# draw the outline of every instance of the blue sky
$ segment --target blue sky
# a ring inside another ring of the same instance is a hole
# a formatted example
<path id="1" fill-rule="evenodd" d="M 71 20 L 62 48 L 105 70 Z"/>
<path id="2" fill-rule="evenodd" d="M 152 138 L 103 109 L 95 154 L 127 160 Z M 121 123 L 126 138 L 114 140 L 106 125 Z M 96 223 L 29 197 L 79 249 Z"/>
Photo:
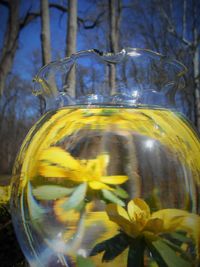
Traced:
<path id="1" fill-rule="evenodd" d="M 41 33 L 40 18 L 37 18 L 23 29 L 20 33 L 19 43 L 19 47 L 15 57 L 14 63 L 12 71 L 15 73 L 20 74 L 21 77 L 30 81 L 38 68 L 41 67 L 41 57 L 38 58 L 38 63 L 36 67 L 33 66 L 33 52 L 38 50 L 41 54 L 40 31 Z M 123 12 L 121 21 L 124 29 L 130 27 L 123 39 L 123 32 L 120 37 L 122 42 L 122 47 L 127 46 L 155 49 L 152 47 L 145 47 L 145 42 L 144 38 L 147 38 L 147 34 L 141 34 L 140 29 L 136 24 L 142 20 L 145 27 L 145 14 L 141 17 L 140 12 L 137 12 L 137 9 L 124 9 Z M 54 60 L 65 55 L 66 40 L 66 33 L 67 15 L 55 9 L 51 8 L 50 12 L 51 18 L 51 36 L 52 56 L 52 60 Z M 101 27 L 90 30 L 84 30 L 81 28 L 78 35 L 77 46 L 77 50 L 89 49 L 94 48 L 99 48 L 100 50 L 104 50 L 106 46 L 106 41 L 105 39 L 106 29 L 102 22 Z M 97 11 L 95 8 L 94 2 L 90 0 L 78 0 L 78 12 L 80 17 L 85 18 L 87 12 L 96 15 Z M 40 0 L 21 0 L 20 18 L 25 15 L 27 10 L 35 11 L 38 12 L 40 7 Z M 3 44 L 3 36 L 5 31 L 7 19 L 7 10 L 5 6 L 0 5 L 0 23 L 1 27 L 0 34 L 0 49 Z M 182 5 L 181 0 L 177 0 L 176 4 L 175 13 L 176 17 L 179 17 L 180 8 Z M 148 17 L 150 22 L 154 21 L 156 23 L 158 14 L 154 9 L 153 11 L 154 16 Z M 152 1 L 144 0 L 141 5 L 145 7 L 145 13 L 148 13 L 147 5 Z M 52 0 L 48 2 L 54 3 L 53 2 L 67 5 L 64 0 Z M 123 4 L 132 3 L 137 3 L 137 1 L 129 0 L 124 0 Z M 181 23 L 181 17 L 177 20 Z M 94 38 L 98 38 L 97 42 Z M 148 34 L 152 36 L 152 33 Z M 162 50 L 157 52 L 163 52 Z"/>
<path id="2" fill-rule="evenodd" d="M 31 59 L 33 51 L 40 51 L 41 46 L 40 39 L 40 30 L 41 32 L 40 18 L 37 18 L 28 25 L 20 32 L 19 45 L 14 61 L 13 72 L 22 76 L 20 77 L 30 80 L 33 74 L 32 59 Z M 56 9 L 52 8 L 50 11 L 51 21 L 51 35 L 52 57 L 52 61 L 59 57 L 64 57 L 65 51 L 66 35 L 67 15 L 61 12 Z M 23 0 L 21 6 L 20 17 L 23 17 L 28 9 L 31 7 L 31 11 L 39 12 L 40 2 L 39 0 L 34 1 L 32 0 Z M 8 15 L 7 8 L 1 5 L 0 6 L 0 22 L 1 26 L 0 35 L 0 47 L 4 46 L 3 45 L 3 38 L 6 27 L 6 24 Z M 79 13 L 84 14 L 84 10 L 85 11 L 91 8 L 91 4 L 86 1 L 79 1 L 78 5 Z M 87 47 L 84 47 L 84 36 L 80 34 L 77 41 L 77 50 L 87 49 Z M 51 1 L 51 3 L 56 2 L 61 4 L 65 1 Z"/>

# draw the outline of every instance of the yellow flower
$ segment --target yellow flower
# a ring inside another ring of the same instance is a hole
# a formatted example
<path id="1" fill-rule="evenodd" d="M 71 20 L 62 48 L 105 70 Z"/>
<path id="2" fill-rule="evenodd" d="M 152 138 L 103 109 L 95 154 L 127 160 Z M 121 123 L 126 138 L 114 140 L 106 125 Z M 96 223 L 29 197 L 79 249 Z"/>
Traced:
<path id="1" fill-rule="evenodd" d="M 78 221 L 80 217 L 80 214 L 77 210 L 73 209 L 67 210 L 65 213 L 62 207 L 62 206 L 67 200 L 66 196 L 65 198 L 62 198 L 55 201 L 54 210 L 56 217 L 57 218 L 63 223 L 69 222 L 68 223 L 71 231 L 71 228 L 75 228 L 75 222 L 77 222 Z"/>
<path id="2" fill-rule="evenodd" d="M 42 150 L 54 145 L 62 139 L 75 134 L 80 131 L 86 129 L 89 131 L 98 131 L 102 132 L 107 131 L 131 131 L 156 140 L 165 146 L 179 158 L 179 160 L 188 166 L 191 170 L 196 183 L 200 184 L 200 160 L 199 153 L 200 145 L 199 138 L 195 132 L 188 126 L 186 122 L 174 113 L 168 110 L 149 109 L 141 108 L 137 109 L 93 108 L 84 109 L 68 108 L 69 109 L 64 108 L 53 112 L 49 112 L 40 119 L 32 128 L 24 141 L 17 159 L 18 165 L 22 165 L 20 181 L 20 189 L 25 187 L 29 179 L 32 180 L 36 176 L 38 155 L 40 154 Z"/>
<path id="3" fill-rule="evenodd" d="M 8 186 L 0 186 L 0 206 L 1 204 L 3 205 L 7 205 L 9 203 L 10 195 L 11 190 L 10 185 L 6 185 Z"/>
<path id="4" fill-rule="evenodd" d="M 107 204 L 106 211 L 110 220 L 114 222 L 120 226 L 121 230 L 131 237 L 135 238 L 139 236 L 139 235 L 143 235 L 148 238 L 149 236 L 181 230 L 186 232 L 195 240 L 198 253 L 199 253 L 200 235 L 200 217 L 197 215 L 183 210 L 175 209 L 166 209 L 160 210 L 151 214 L 150 209 L 146 202 L 139 198 L 135 198 L 129 202 L 127 206 L 127 211 L 122 207 L 115 204 Z"/>
<path id="5" fill-rule="evenodd" d="M 106 169 L 109 162 L 109 154 L 101 154 L 94 159 L 84 160 L 80 160 L 76 159 L 63 149 L 59 147 L 51 147 L 46 149 L 40 154 L 38 168 L 39 174 L 45 177 L 52 178 L 63 178 L 67 180 L 72 181 L 76 183 L 87 183 L 90 188 L 94 190 L 98 190 L 105 189 L 112 190 L 114 189 L 108 185 L 118 185 L 124 183 L 129 177 L 122 175 L 106 176 Z"/>

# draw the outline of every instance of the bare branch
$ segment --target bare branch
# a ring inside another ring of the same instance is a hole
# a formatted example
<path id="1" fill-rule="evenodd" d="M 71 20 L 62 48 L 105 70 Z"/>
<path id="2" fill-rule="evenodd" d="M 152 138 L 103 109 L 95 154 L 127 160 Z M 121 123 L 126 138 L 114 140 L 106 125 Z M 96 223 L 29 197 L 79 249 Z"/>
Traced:
<path id="1" fill-rule="evenodd" d="M 104 11 L 99 13 L 94 21 L 90 20 L 84 20 L 83 18 L 77 17 L 77 19 L 78 23 L 83 25 L 84 29 L 90 29 L 94 28 L 100 24 L 101 23 L 101 19 L 105 12 Z M 68 11 L 69 11 L 67 7 L 57 4 L 53 3 L 50 3 L 49 6 L 51 8 L 55 8 L 59 10 L 64 13 L 68 13 Z"/>
<path id="2" fill-rule="evenodd" d="M 25 17 L 24 17 L 20 23 L 20 30 L 22 29 L 31 22 L 35 19 L 39 17 L 40 17 L 41 13 L 40 15 L 40 12 L 28 12 Z"/>
<path id="3" fill-rule="evenodd" d="M 94 28 L 100 24 L 101 23 L 101 19 L 103 16 L 105 12 L 104 11 L 99 13 L 94 21 L 90 20 L 85 20 L 82 18 L 78 17 L 78 23 L 82 24 L 85 30 L 86 29 L 90 29 Z M 39 17 L 40 17 L 41 13 L 39 12 L 27 12 L 26 16 L 21 20 L 20 25 L 20 30 L 22 29 L 35 19 Z M 52 3 L 50 3 L 49 6 L 50 8 L 54 8 L 59 10 L 64 13 L 68 13 L 68 8 L 58 4 Z M 8 1 L 4 0 L 0 0 L 0 4 L 7 5 L 5 6 L 9 7 L 9 5 Z"/>
<path id="4" fill-rule="evenodd" d="M 174 29 L 170 29 L 169 32 L 180 41 L 187 46 L 191 48 L 193 46 L 192 43 L 185 38 L 179 35 L 175 29 L 173 28 Z"/>
<path id="5" fill-rule="evenodd" d="M 58 4 L 52 3 L 50 3 L 49 6 L 49 8 L 55 8 L 63 12 L 68 12 L 68 8 L 64 6 Z"/>
<path id="6" fill-rule="evenodd" d="M 86 29 L 91 29 L 97 26 L 101 23 L 101 19 L 103 16 L 105 12 L 106 11 L 100 12 L 94 21 L 85 20 L 85 22 L 82 18 L 81 21 L 83 23 L 83 27 Z M 87 23 L 90 22 L 90 24 Z"/>
<path id="7" fill-rule="evenodd" d="M 168 26 L 168 32 L 170 33 L 180 41 L 184 44 L 188 46 L 188 47 L 192 47 L 192 43 L 183 36 L 179 35 L 177 31 L 176 30 L 175 26 L 172 22 L 172 20 L 168 15 L 162 6 L 161 4 L 160 6 L 160 10 L 163 17 L 167 22 Z"/>

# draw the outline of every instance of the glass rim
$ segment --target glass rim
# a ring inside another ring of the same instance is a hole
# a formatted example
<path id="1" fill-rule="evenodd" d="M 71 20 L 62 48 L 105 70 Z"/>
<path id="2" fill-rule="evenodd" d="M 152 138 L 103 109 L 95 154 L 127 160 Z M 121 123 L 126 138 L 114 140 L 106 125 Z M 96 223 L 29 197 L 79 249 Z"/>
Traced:
<path id="1" fill-rule="evenodd" d="M 120 51 L 115 53 L 113 52 L 106 52 L 100 51 L 96 49 L 81 50 L 74 53 L 70 56 L 65 57 L 61 59 L 52 61 L 41 67 L 34 77 L 32 81 L 35 83 L 40 83 L 40 80 L 43 75 L 44 72 L 49 68 L 56 65 L 64 65 L 68 63 L 70 63 L 70 61 L 75 61 L 82 56 L 88 55 L 91 54 L 95 55 L 99 57 L 104 61 L 111 64 L 113 63 L 117 63 L 117 61 L 112 59 L 115 57 L 120 56 L 127 56 L 125 55 L 132 56 L 138 56 L 141 54 L 139 53 L 144 53 L 150 56 L 154 56 L 180 68 L 180 71 L 175 75 L 179 78 L 187 73 L 188 71 L 187 67 L 181 62 L 180 61 L 168 56 L 162 54 L 158 52 L 143 48 L 137 48 L 127 47 L 125 48 L 124 48 Z"/>

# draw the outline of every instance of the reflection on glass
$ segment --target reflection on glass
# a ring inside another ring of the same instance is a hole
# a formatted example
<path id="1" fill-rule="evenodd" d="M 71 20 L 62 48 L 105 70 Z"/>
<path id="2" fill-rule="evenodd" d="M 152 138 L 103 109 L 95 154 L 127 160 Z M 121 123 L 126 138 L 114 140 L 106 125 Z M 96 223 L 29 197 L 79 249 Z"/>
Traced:
<path id="1" fill-rule="evenodd" d="M 150 139 L 146 141 L 145 142 L 145 147 L 148 149 L 152 149 L 154 145 L 155 141 L 154 140 L 150 140 Z"/>

